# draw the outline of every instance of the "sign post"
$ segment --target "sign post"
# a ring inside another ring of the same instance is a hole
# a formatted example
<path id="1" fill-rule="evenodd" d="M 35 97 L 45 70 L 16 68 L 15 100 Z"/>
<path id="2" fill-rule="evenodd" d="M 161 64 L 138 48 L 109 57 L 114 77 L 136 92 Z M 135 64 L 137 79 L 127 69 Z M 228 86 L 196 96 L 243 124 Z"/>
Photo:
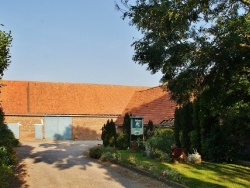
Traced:
<path id="1" fill-rule="evenodd" d="M 143 137 L 144 132 L 143 134 L 143 129 L 144 125 L 143 120 L 144 118 L 141 116 L 132 116 L 130 117 L 131 123 L 131 127 L 130 142 L 130 146 L 132 141 L 132 136 L 135 137 L 141 136 L 142 135 Z"/>

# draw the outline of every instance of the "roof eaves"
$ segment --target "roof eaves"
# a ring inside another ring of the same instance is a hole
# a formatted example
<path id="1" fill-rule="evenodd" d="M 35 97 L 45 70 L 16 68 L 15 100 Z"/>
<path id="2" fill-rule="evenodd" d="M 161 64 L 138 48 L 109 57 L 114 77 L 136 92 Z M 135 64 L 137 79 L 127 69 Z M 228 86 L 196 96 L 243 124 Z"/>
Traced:
<path id="1" fill-rule="evenodd" d="M 114 117 L 116 118 L 120 116 L 120 114 L 4 114 L 4 116 L 13 116 L 30 117 L 98 117 L 103 118 L 110 117 Z"/>

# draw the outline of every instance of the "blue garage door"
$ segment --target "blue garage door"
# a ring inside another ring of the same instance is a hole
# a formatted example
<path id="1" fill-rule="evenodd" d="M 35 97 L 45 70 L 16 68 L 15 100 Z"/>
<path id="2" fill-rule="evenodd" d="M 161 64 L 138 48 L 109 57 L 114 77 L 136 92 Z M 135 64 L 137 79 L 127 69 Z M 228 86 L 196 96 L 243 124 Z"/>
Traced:
<path id="1" fill-rule="evenodd" d="M 43 125 L 41 124 L 35 124 L 35 139 L 39 139 L 39 140 L 43 139 L 43 133 L 42 128 L 43 130 Z"/>
<path id="2" fill-rule="evenodd" d="M 13 133 L 16 139 L 19 139 L 19 128 L 20 124 L 18 123 L 8 123 L 7 125 L 9 130 L 10 129 Z"/>
<path id="3" fill-rule="evenodd" d="M 47 116 L 49 117 L 45 117 L 45 138 L 48 139 L 62 140 L 67 139 L 67 140 L 72 138 L 72 118 L 70 117 L 51 117 Z"/>

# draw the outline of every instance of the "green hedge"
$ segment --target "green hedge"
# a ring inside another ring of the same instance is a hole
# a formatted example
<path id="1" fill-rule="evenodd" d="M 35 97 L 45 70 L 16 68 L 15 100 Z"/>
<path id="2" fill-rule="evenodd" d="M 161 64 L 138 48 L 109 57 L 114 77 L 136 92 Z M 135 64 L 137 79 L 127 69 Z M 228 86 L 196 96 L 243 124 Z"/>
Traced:
<path id="1" fill-rule="evenodd" d="M 90 148 L 89 152 L 89 156 L 92 158 L 97 159 L 99 159 L 103 161 L 114 161 L 118 159 L 117 150 L 113 147 L 96 146 L 95 146 L 91 148 Z"/>
<path id="2" fill-rule="evenodd" d="M 3 124 L 1 124 L 0 127 L 0 188 L 8 187 L 9 185 L 10 177 L 11 179 L 14 175 L 13 165 L 14 167 L 16 160 L 16 154 L 14 148 L 15 147 L 18 145 L 19 141 L 16 139 L 15 139 L 14 135 L 11 130 L 8 129 L 7 125 Z"/>

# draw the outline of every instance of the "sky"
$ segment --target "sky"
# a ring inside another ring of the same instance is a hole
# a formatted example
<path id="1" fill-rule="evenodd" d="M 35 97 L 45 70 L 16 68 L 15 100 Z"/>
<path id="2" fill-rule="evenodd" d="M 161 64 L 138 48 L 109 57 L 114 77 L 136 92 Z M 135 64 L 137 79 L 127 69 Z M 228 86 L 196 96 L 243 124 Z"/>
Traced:
<path id="1" fill-rule="evenodd" d="M 13 39 L 11 49 L 11 64 L 4 73 L 3 80 L 19 80 L 53 82 L 86 83 L 97 84 L 125 85 L 138 86 L 156 86 L 160 85 L 159 81 L 162 76 L 161 72 L 153 75 L 143 66 L 133 62 L 132 57 L 134 53 L 134 49 L 131 45 L 135 40 L 141 38 L 141 34 L 135 27 L 129 25 L 129 20 L 125 20 L 121 19 L 122 13 L 115 9 L 115 0 L 9 0 L 1 0 L 0 11 L 0 24 L 4 25 L 0 29 L 6 31 L 11 31 Z"/>

